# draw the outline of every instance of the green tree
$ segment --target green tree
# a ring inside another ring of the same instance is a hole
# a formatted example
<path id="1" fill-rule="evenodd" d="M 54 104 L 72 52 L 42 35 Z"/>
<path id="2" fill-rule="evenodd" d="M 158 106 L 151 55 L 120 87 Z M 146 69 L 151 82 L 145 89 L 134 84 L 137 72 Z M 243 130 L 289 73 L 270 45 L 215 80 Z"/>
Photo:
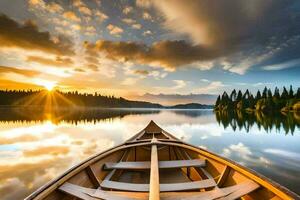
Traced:
<path id="1" fill-rule="evenodd" d="M 241 91 L 242 90 L 239 90 L 237 96 L 236 101 L 238 101 L 242 100 L 243 95 Z"/>
<path id="2" fill-rule="evenodd" d="M 231 101 L 236 101 L 237 94 L 235 89 L 231 92 L 230 97 Z"/>
<path id="3" fill-rule="evenodd" d="M 284 87 L 283 86 L 283 91 L 281 95 L 281 99 L 287 99 L 289 96 L 287 89 Z"/>
<path id="4" fill-rule="evenodd" d="M 288 95 L 290 99 L 293 98 L 294 98 L 294 94 L 293 89 L 291 84 L 290 87 L 289 94 Z"/>
<path id="5" fill-rule="evenodd" d="M 267 90 L 268 92 L 267 87 L 265 87 L 262 94 L 262 98 L 267 98 Z"/>
<path id="6" fill-rule="evenodd" d="M 257 101 L 262 98 L 260 91 L 258 89 L 255 99 Z"/>

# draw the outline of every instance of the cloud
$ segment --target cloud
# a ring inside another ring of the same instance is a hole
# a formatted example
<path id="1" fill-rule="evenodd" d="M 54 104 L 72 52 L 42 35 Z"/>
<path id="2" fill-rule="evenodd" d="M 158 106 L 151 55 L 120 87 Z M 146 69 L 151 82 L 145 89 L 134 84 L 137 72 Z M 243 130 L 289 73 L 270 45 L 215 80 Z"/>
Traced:
<path id="1" fill-rule="evenodd" d="M 126 15 L 132 12 L 133 11 L 133 7 L 129 6 L 126 6 L 123 10 L 122 12 Z"/>
<path id="2" fill-rule="evenodd" d="M 29 21 L 21 25 L 15 21 L 9 18 L 5 15 L 0 15 L 0 48 L 20 48 L 28 50 L 37 50 L 53 54 L 62 55 L 73 55 L 74 53 L 73 48 L 72 50 L 73 45 L 71 41 L 65 37 L 59 36 L 57 41 L 52 40 L 49 32 L 40 32 L 37 27 L 33 22 Z"/>
<path id="3" fill-rule="evenodd" d="M 144 36 L 152 35 L 152 32 L 149 30 L 145 31 L 143 33 Z"/>
<path id="4" fill-rule="evenodd" d="M 85 15 L 91 16 L 92 15 L 92 11 L 87 7 L 86 6 L 82 6 L 78 8 L 79 12 Z"/>
<path id="5" fill-rule="evenodd" d="M 105 27 L 108 29 L 110 34 L 113 35 L 118 36 L 123 33 L 123 29 L 117 26 L 110 24 Z"/>
<path id="6" fill-rule="evenodd" d="M 33 70 L 31 70 L 21 69 L 13 67 L 4 66 L 0 66 L 0 76 L 1 74 L 12 73 L 18 74 L 28 77 L 34 77 L 40 74 L 41 73 Z"/>
<path id="7" fill-rule="evenodd" d="M 142 27 L 142 25 L 137 23 L 135 24 L 133 24 L 132 27 L 134 29 L 141 29 Z"/>
<path id="8" fill-rule="evenodd" d="M 213 82 L 209 82 L 209 84 L 203 87 L 199 88 L 194 91 L 196 93 L 206 93 L 206 94 L 211 92 L 215 92 L 215 91 L 220 89 L 226 86 L 227 85 L 225 85 L 220 81 L 211 81 Z"/>
<path id="9" fill-rule="evenodd" d="M 149 73 L 149 71 L 145 70 L 136 70 L 135 69 L 134 74 L 145 76 L 147 76 Z"/>
<path id="10" fill-rule="evenodd" d="M 173 81 L 175 84 L 176 85 L 171 88 L 174 90 L 175 90 L 183 88 L 187 85 L 186 81 L 182 80 L 173 80 Z"/>
<path id="11" fill-rule="evenodd" d="M 300 66 L 300 59 L 295 59 L 281 63 L 272 65 L 263 66 L 262 69 L 269 71 L 283 70 L 284 69 Z"/>
<path id="12" fill-rule="evenodd" d="M 130 25 L 134 24 L 135 22 L 136 24 L 136 20 L 134 20 L 130 18 L 123 18 L 122 21 L 127 24 Z"/>
<path id="13" fill-rule="evenodd" d="M 164 1 L 156 0 L 138 0 L 135 5 L 145 8 L 154 7 L 163 17 L 163 26 L 164 28 L 193 42 L 193 44 L 200 45 L 204 48 L 208 47 L 219 50 L 224 53 L 223 55 L 229 63 L 229 67 L 225 69 L 238 74 L 244 74 L 249 68 L 257 65 L 271 58 L 275 53 L 288 48 L 285 44 L 287 38 L 299 35 L 299 15 L 295 12 L 296 0 L 287 1 L 283 0 L 274 1 L 270 0 L 261 1 L 261 0 L 246 1 L 234 0 L 221 0 L 216 2 L 215 0 L 189 0 L 185 1 L 179 0 L 168 0 Z"/>
<path id="14" fill-rule="evenodd" d="M 143 19 L 148 20 L 152 20 L 152 19 L 151 15 L 147 12 L 144 12 L 143 15 Z"/>
<path id="15" fill-rule="evenodd" d="M 81 19 L 73 12 L 71 11 L 67 11 L 63 13 L 63 17 L 64 17 L 69 20 L 76 22 L 81 22 Z"/>
<path id="16" fill-rule="evenodd" d="M 93 14 L 96 16 L 98 20 L 98 21 L 102 22 L 107 19 L 108 19 L 108 16 L 102 12 L 98 10 Z"/>
<path id="17" fill-rule="evenodd" d="M 53 59 L 54 58 L 50 58 L 35 56 L 28 56 L 26 61 L 28 62 L 32 62 L 37 63 L 44 65 L 62 67 L 69 67 L 74 64 L 71 58 L 65 58 L 57 56 L 57 57 Z"/>
<path id="18" fill-rule="evenodd" d="M 144 44 L 135 42 L 112 41 L 104 40 L 99 40 L 94 44 L 86 44 L 87 51 L 96 53 L 94 52 L 104 53 L 108 59 L 116 60 L 121 62 L 125 62 L 129 61 L 142 64 L 147 64 L 152 66 L 161 67 L 165 69 L 170 71 L 174 71 L 178 67 L 194 63 L 212 58 L 218 56 L 219 52 L 217 52 L 211 49 L 203 49 L 200 45 L 195 46 L 190 44 L 183 40 L 177 41 L 160 41 L 148 46 Z M 196 68 L 200 66 L 195 65 Z"/>

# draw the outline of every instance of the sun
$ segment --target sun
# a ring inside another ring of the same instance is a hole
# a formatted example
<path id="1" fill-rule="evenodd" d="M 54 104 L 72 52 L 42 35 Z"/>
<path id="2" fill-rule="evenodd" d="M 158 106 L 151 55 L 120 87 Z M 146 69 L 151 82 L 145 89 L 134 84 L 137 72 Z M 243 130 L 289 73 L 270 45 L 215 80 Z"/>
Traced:
<path id="1" fill-rule="evenodd" d="M 43 87 L 49 91 L 52 91 L 56 86 L 56 82 L 48 81 L 43 80 L 43 82 L 42 80 L 39 84 L 43 86 Z"/>

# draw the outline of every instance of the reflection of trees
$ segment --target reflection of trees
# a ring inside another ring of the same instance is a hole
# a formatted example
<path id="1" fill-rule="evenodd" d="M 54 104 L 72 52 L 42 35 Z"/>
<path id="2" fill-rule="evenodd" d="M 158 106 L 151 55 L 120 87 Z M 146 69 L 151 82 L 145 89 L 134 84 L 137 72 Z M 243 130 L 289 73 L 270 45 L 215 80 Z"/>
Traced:
<path id="1" fill-rule="evenodd" d="M 251 113 L 239 111 L 216 111 L 215 116 L 218 123 L 221 124 L 226 128 L 229 126 L 233 128 L 233 130 L 240 129 L 238 130 L 245 129 L 248 133 L 251 127 L 256 124 L 260 130 L 262 128 L 268 132 L 274 129 L 279 131 L 283 129 L 287 135 L 289 133 L 293 134 L 296 128 L 300 128 L 300 116 L 298 112 L 290 113 L 276 113 L 268 114 L 261 112 L 251 112 Z"/>
<path id="2" fill-rule="evenodd" d="M 43 121 L 52 121 L 52 123 L 56 123 L 65 122 L 69 123 L 76 124 L 80 122 L 93 122 L 95 123 L 99 121 L 109 120 L 113 120 L 117 118 L 122 118 L 127 115 L 151 114 L 155 113 L 159 113 L 161 111 L 157 110 L 145 109 L 146 110 L 138 109 L 86 109 L 82 108 L 78 109 L 58 108 L 54 108 L 47 110 L 42 109 L 44 108 L 38 107 L 33 107 L 29 108 L 21 107 L 15 107 L 13 108 L 0 108 L 0 121 L 11 122 L 20 122 Z"/>
<path id="3" fill-rule="evenodd" d="M 213 114 L 211 110 L 204 110 L 206 109 L 200 110 L 186 110 L 182 109 L 184 110 L 170 110 L 173 112 L 178 115 L 183 115 L 185 116 L 194 118 L 202 116 L 207 116 Z"/>

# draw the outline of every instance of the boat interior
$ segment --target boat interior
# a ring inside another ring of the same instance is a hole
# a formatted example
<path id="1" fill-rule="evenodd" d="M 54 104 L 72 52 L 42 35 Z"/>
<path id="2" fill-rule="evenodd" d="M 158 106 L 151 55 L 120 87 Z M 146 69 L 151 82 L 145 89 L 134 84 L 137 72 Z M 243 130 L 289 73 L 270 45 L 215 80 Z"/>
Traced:
<path id="1" fill-rule="evenodd" d="M 278 185 L 272 184 L 261 177 L 252 173 L 238 165 L 216 155 L 199 148 L 194 147 L 183 142 L 166 132 L 152 121 L 145 129 L 123 144 L 109 150 L 93 157 L 71 169 L 59 178 L 55 183 L 43 188 L 29 199 L 72 199 L 95 200 L 103 199 L 118 200 L 141 199 L 185 200 L 190 199 L 205 200 L 228 199 L 293 199 L 291 196 L 281 190 Z"/>

